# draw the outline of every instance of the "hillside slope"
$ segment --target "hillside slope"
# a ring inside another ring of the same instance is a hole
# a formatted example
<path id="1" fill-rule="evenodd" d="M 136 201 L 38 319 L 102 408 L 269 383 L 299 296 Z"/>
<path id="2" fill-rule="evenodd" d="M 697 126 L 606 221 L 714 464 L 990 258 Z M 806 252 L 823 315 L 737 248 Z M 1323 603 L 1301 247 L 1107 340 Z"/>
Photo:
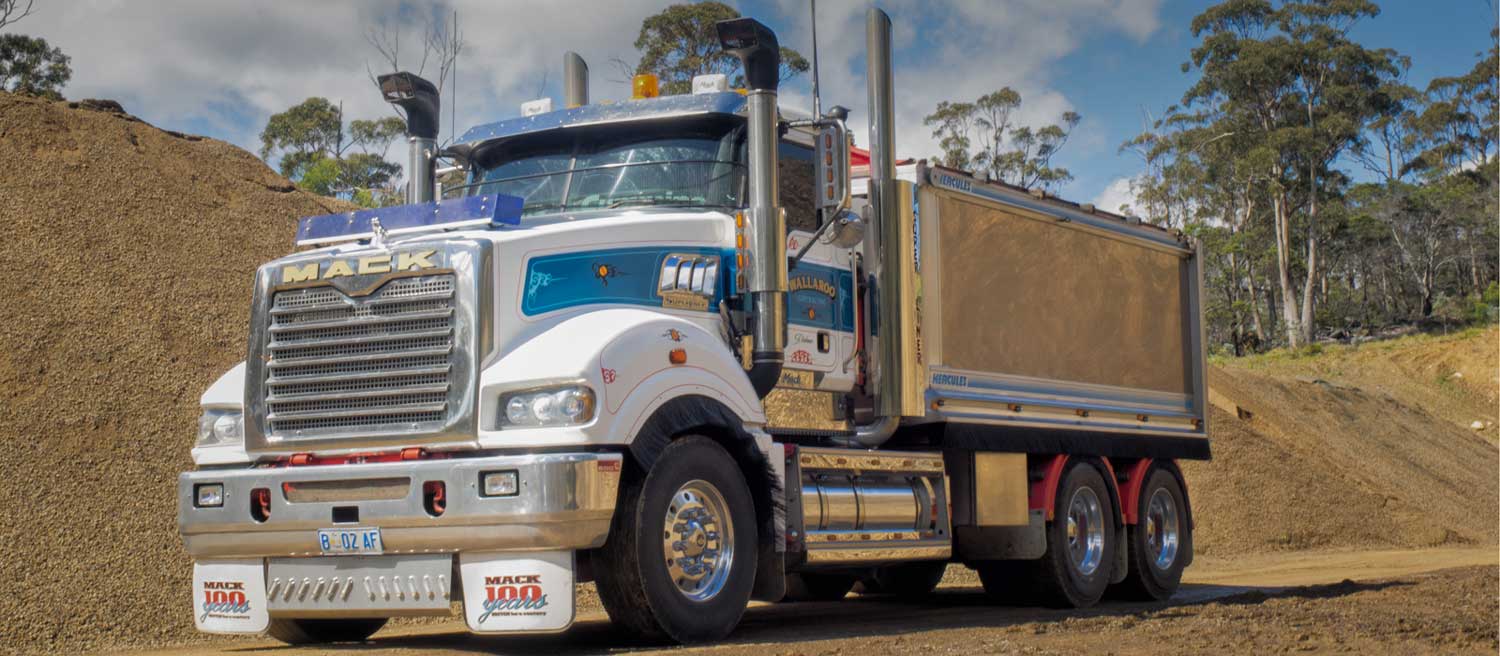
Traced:
<path id="1" fill-rule="evenodd" d="M 1217 555 L 1282 549 L 1423 547 L 1444 544 L 1495 544 L 1497 537 L 1496 517 L 1500 515 L 1500 456 L 1492 437 L 1497 421 L 1494 377 L 1500 367 L 1495 328 L 1448 337 L 1412 337 L 1353 348 L 1337 348 L 1310 358 L 1261 357 L 1227 361 L 1209 372 L 1215 409 L 1210 418 L 1215 461 L 1185 465 L 1198 525 L 1196 545 L 1203 554 Z M 1490 426 L 1479 432 L 1468 427 L 1475 420 Z"/>
<path id="2" fill-rule="evenodd" d="M 291 250 L 296 217 L 341 210 L 329 200 L 301 192 L 248 152 L 215 140 L 170 134 L 126 116 L 0 93 L 0 261 L 7 263 L 0 289 L 6 312 L 0 327 L 0 501 L 5 510 L 0 532 L 6 558 L 0 559 L 0 644 L 6 648 L 71 651 L 121 643 L 178 640 L 190 636 L 190 567 L 176 535 L 176 474 L 191 466 L 188 454 L 196 428 L 197 397 L 215 378 L 244 357 L 251 277 L 257 264 Z"/>

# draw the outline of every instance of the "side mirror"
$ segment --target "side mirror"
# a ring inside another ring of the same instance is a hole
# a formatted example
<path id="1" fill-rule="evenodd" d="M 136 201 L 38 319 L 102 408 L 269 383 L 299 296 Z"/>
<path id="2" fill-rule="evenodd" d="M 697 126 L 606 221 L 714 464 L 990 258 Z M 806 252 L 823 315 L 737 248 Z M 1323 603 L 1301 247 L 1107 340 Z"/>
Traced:
<path id="1" fill-rule="evenodd" d="M 840 211 L 848 207 L 850 200 L 850 153 L 847 129 L 841 120 L 832 120 L 822 124 L 817 135 L 815 171 L 817 196 L 816 206 L 820 212 L 820 219 L 825 222 L 836 217 Z"/>
<path id="2" fill-rule="evenodd" d="M 865 221 L 852 211 L 843 210 L 832 218 L 832 225 L 828 230 L 827 241 L 837 248 L 847 249 L 852 248 L 863 240 L 865 233 Z"/>

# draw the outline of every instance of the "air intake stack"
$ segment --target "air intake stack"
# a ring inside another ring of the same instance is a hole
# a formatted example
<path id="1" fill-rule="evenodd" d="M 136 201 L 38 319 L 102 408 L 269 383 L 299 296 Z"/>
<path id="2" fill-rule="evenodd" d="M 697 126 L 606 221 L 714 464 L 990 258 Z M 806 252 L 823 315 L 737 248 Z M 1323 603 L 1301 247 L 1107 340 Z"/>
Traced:
<path id="1" fill-rule="evenodd" d="M 765 397 L 780 378 L 786 337 L 786 299 L 788 284 L 785 219 L 778 197 L 778 116 L 777 103 L 780 69 L 779 44 L 774 32 L 754 19 L 740 18 L 717 23 L 718 35 L 724 51 L 740 59 L 745 74 L 748 128 L 749 192 L 747 219 L 751 256 L 747 261 L 747 280 L 752 318 L 751 332 L 753 343 L 749 376 L 758 394 Z"/>
<path id="2" fill-rule="evenodd" d="M 428 80 L 407 72 L 398 72 L 377 77 L 382 94 L 386 101 L 401 108 L 406 116 L 409 156 L 406 170 L 407 180 L 406 203 L 411 204 L 433 201 L 438 134 L 440 121 L 440 102 L 438 88 Z"/>

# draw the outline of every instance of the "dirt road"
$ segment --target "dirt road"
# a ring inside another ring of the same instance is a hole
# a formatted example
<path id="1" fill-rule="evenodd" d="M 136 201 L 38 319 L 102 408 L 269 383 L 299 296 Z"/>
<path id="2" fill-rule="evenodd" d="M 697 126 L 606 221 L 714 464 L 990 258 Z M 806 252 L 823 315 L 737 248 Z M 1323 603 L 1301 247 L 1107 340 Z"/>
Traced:
<path id="1" fill-rule="evenodd" d="M 1197 653 L 1310 651 L 1364 653 L 1439 654 L 1496 652 L 1497 553 L 1494 547 L 1405 551 L 1294 553 L 1219 560 L 1201 559 L 1190 569 L 1190 581 L 1171 605 L 1108 603 L 1085 612 L 990 606 L 977 587 L 977 579 L 966 569 L 954 566 L 937 595 L 922 603 L 900 603 L 853 596 L 837 602 L 753 606 L 729 641 L 715 646 L 665 649 L 628 644 L 597 608 L 581 611 L 579 622 L 564 636 L 521 639 L 471 636 L 454 623 L 387 628 L 365 647 L 352 645 L 320 649 L 293 649 L 264 639 L 143 653 L 178 656 L 220 653 L 295 655 L 344 652 L 370 647 L 392 654 L 517 653 L 556 656 L 614 651 L 637 653 L 783 655 L 857 654 L 861 656 L 966 653 L 1164 653 Z"/>

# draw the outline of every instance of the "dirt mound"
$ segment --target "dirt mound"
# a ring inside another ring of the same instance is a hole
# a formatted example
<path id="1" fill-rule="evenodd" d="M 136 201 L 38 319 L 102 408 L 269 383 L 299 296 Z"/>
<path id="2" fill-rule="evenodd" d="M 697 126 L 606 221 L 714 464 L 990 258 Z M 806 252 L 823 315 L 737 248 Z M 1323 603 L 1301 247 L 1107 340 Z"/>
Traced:
<path id="1" fill-rule="evenodd" d="M 291 250 L 296 217 L 342 210 L 334 201 L 301 192 L 249 153 L 217 140 L 172 135 L 106 106 L 78 107 L 0 93 L 0 257 L 8 274 L 0 277 L 5 316 L 0 325 L 0 502 L 0 540 L 6 555 L 0 562 L 0 649 L 65 651 L 191 638 L 189 563 L 175 532 L 175 475 L 188 467 L 200 393 L 219 375 L 243 357 L 252 273 L 257 264 Z"/>
<path id="2" fill-rule="evenodd" d="M 1214 408 L 1210 418 L 1215 458 L 1211 463 L 1185 463 L 1197 523 L 1195 546 L 1206 555 L 1315 548 L 1354 548 L 1424 547 L 1445 544 L 1494 544 L 1498 538 L 1495 518 L 1500 511 L 1500 457 L 1493 442 L 1458 420 L 1478 412 L 1465 390 L 1442 391 L 1438 375 L 1413 381 L 1404 368 L 1436 358 L 1431 340 L 1415 338 L 1361 355 L 1358 368 L 1351 367 L 1346 354 L 1331 354 L 1287 363 L 1231 362 L 1210 371 Z M 1462 354 L 1493 347 L 1493 329 L 1446 341 L 1444 351 Z M 1334 375 L 1348 370 L 1358 382 L 1377 381 L 1403 396 L 1354 384 Z M 1480 375 L 1486 370 L 1475 359 L 1463 366 Z M 1303 375 L 1319 371 L 1330 378 Z"/>

